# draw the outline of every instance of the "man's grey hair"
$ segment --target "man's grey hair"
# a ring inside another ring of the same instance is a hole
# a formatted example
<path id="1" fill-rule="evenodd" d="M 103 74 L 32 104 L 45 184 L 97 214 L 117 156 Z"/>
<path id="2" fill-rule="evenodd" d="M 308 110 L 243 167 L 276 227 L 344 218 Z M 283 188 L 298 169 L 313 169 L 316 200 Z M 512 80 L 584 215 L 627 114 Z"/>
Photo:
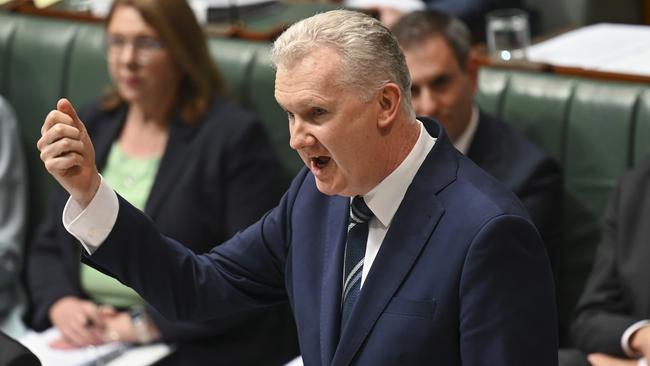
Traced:
<path id="1" fill-rule="evenodd" d="M 399 86 L 402 96 L 402 109 L 413 116 L 411 104 L 411 80 L 404 56 L 393 34 L 376 19 L 359 12 L 346 10 L 333 10 L 304 19 L 288 28 L 274 43 L 271 53 L 271 59 L 275 67 L 291 67 L 317 49 L 325 47 L 331 49 L 339 54 L 342 60 L 342 69 L 338 81 L 344 85 L 359 88 L 362 98 L 369 100 L 382 87 L 391 81 Z"/>
<path id="2" fill-rule="evenodd" d="M 442 37 L 453 51 L 455 58 L 462 69 L 466 68 L 471 47 L 471 34 L 467 26 L 459 19 L 441 12 L 433 10 L 424 10 L 410 13 L 406 15 L 393 25 L 392 30 L 398 40 L 401 47 L 405 50 L 418 47 L 425 41 L 433 36 L 438 36 Z"/>

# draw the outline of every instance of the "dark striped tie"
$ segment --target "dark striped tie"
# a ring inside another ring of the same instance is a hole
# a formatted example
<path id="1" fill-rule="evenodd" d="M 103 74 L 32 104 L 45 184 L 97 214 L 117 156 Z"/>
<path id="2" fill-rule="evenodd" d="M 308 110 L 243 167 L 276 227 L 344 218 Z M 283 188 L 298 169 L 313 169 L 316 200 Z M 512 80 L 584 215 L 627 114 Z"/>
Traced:
<path id="1" fill-rule="evenodd" d="M 341 333 L 342 333 L 348 321 L 353 308 L 360 293 L 360 288 L 366 245 L 368 234 L 368 222 L 373 216 L 372 212 L 365 203 L 361 196 L 355 196 L 350 206 L 350 216 L 344 261 L 344 276 L 342 300 L 341 327 Z"/>

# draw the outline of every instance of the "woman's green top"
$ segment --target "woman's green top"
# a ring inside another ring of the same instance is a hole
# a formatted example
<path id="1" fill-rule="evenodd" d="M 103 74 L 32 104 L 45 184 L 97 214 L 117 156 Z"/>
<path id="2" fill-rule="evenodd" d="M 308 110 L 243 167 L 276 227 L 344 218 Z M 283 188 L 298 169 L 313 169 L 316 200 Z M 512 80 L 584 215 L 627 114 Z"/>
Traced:
<path id="1" fill-rule="evenodd" d="M 143 211 L 156 176 L 161 158 L 160 156 L 145 159 L 130 157 L 124 153 L 116 141 L 110 149 L 107 163 L 103 171 L 103 177 L 116 192 L 138 209 Z M 80 273 L 81 288 L 90 296 L 92 300 L 100 304 L 107 304 L 120 308 L 129 308 L 141 305 L 145 302 L 135 291 L 116 280 L 84 264 L 81 264 Z"/>

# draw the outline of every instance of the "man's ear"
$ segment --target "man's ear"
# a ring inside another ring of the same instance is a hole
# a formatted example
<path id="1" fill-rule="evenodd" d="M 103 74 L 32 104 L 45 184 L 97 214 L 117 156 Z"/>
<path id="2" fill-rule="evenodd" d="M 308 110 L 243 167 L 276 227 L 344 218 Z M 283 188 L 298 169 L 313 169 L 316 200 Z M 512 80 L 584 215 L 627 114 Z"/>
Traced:
<path id="1" fill-rule="evenodd" d="M 379 111 L 378 118 L 378 128 L 382 129 L 390 126 L 395 119 L 399 111 L 402 99 L 402 94 L 398 85 L 394 83 L 387 83 L 382 88 L 378 96 Z"/>

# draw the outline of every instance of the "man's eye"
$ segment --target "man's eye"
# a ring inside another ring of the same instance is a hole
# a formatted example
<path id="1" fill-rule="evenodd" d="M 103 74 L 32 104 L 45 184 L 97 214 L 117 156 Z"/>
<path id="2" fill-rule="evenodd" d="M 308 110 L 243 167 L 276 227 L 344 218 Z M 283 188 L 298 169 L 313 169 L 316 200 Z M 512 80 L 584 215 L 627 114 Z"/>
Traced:
<path id="1" fill-rule="evenodd" d="M 412 97 L 416 97 L 418 96 L 420 92 L 420 88 L 415 86 L 412 86 L 411 89 L 411 93 Z"/>
<path id="2" fill-rule="evenodd" d="M 430 87 L 434 89 L 440 89 L 444 88 L 449 84 L 450 78 L 449 76 L 441 76 L 437 78 L 436 78 L 430 82 Z"/>
<path id="3" fill-rule="evenodd" d="M 312 115 L 315 117 L 321 116 L 327 113 L 327 111 L 321 108 L 316 108 L 312 109 Z"/>

